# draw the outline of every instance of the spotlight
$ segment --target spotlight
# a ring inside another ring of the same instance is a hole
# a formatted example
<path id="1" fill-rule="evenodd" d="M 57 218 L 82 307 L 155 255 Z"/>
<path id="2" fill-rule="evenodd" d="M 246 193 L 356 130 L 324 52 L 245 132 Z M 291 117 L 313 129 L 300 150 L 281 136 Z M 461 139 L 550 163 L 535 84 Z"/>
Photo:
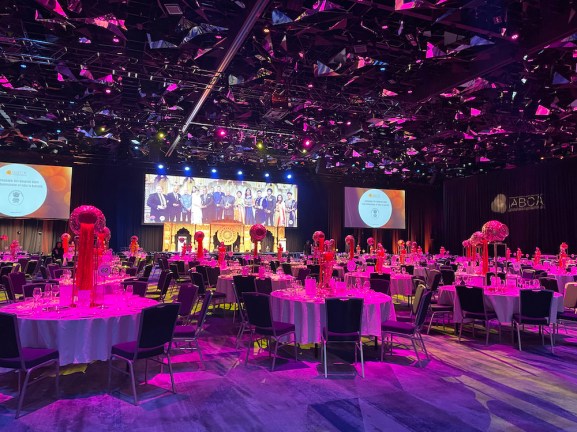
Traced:
<path id="1" fill-rule="evenodd" d="M 110 88 L 106 88 L 105 91 L 106 94 L 110 94 L 111 93 L 111 89 Z"/>
<path id="2" fill-rule="evenodd" d="M 191 168 L 189 166 L 185 166 L 184 169 L 184 171 L 189 172 Z"/>
<path id="3" fill-rule="evenodd" d="M 312 143 L 313 142 L 309 139 L 305 139 L 303 143 L 304 147 L 308 148 L 311 147 Z"/>
<path id="4" fill-rule="evenodd" d="M 158 163 L 157 168 L 161 170 L 164 169 L 164 165 L 163 164 L 159 164 Z"/>
<path id="5" fill-rule="evenodd" d="M 103 126 L 99 128 L 100 132 L 105 132 L 106 128 Z"/>
<path id="6" fill-rule="evenodd" d="M 26 69 L 27 67 L 27 65 L 25 64 L 20 64 L 20 66 L 22 69 Z"/>
<path id="7" fill-rule="evenodd" d="M 270 29 L 268 27 L 264 27 L 263 29 L 263 33 L 267 34 L 270 33 Z"/>
<path id="8" fill-rule="evenodd" d="M 211 171 L 212 174 L 216 174 L 217 173 L 217 169 L 216 168 L 212 168 Z"/>
<path id="9" fill-rule="evenodd" d="M 221 138 L 222 138 L 226 137 L 227 133 L 228 132 L 224 129 L 221 128 L 217 130 L 217 136 Z"/>
<path id="10" fill-rule="evenodd" d="M 56 133 L 61 133 L 61 131 L 62 130 L 58 129 L 57 128 Z"/>
<path id="11" fill-rule="evenodd" d="M 165 134 L 164 132 L 158 132 L 157 136 L 158 136 L 159 139 L 164 139 L 166 135 Z"/>
<path id="12" fill-rule="evenodd" d="M 260 139 L 256 141 L 256 145 L 257 149 L 261 150 L 265 147 L 264 146 L 263 140 Z"/>
<path id="13" fill-rule="evenodd" d="M 118 37 L 114 36 L 112 40 L 114 43 L 119 43 L 120 41 L 120 39 Z"/>
<path id="14" fill-rule="evenodd" d="M 243 171 L 241 170 L 240 169 L 237 173 L 237 175 L 241 176 L 242 174 L 243 176 Z"/>
<path id="15" fill-rule="evenodd" d="M 286 178 L 290 180 L 291 178 L 292 180 L 292 174 L 288 173 L 290 174 L 287 174 Z"/>
<path id="16" fill-rule="evenodd" d="M 270 174 L 269 176 L 269 173 L 264 173 L 264 177 L 267 178 L 269 178 Z"/>
<path id="17" fill-rule="evenodd" d="M 134 148 L 134 150 L 139 150 L 139 147 L 135 145 Z"/>
<path id="18" fill-rule="evenodd" d="M 511 39 L 513 40 L 517 40 L 519 38 L 519 34 L 517 33 L 515 33 L 511 35 Z"/>

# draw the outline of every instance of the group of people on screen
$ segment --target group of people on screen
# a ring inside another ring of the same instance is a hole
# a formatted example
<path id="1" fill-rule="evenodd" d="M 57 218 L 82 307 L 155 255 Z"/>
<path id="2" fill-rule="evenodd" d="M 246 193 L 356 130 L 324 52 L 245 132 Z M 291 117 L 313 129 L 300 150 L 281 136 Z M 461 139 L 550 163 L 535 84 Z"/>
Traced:
<path id="1" fill-rule="evenodd" d="M 195 224 L 208 224 L 220 221 L 236 221 L 246 225 L 261 224 L 269 226 L 297 227 L 297 209 L 296 192 L 290 184 L 284 189 L 274 184 L 257 184 L 250 182 L 217 181 L 208 179 L 204 182 L 198 179 L 162 176 L 157 176 L 149 183 L 147 177 L 147 189 L 152 189 L 147 198 L 146 204 L 149 208 L 149 214 L 145 216 L 145 222 L 159 223 L 170 222 L 179 222 Z"/>

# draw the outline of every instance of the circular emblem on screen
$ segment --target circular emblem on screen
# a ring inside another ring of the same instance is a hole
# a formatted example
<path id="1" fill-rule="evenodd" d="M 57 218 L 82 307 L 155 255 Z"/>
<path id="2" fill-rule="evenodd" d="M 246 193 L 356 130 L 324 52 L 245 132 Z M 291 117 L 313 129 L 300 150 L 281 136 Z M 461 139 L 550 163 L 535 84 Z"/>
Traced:
<path id="1" fill-rule="evenodd" d="M 29 215 L 39 209 L 45 202 L 47 195 L 47 183 L 39 172 L 29 166 L 18 164 L 9 164 L 4 166 L 0 167 L 0 213 L 15 217 L 21 217 Z"/>
<path id="2" fill-rule="evenodd" d="M 370 189 L 363 194 L 359 200 L 358 209 L 359 214 L 363 222 L 370 227 L 376 228 L 384 226 L 390 220 L 392 213 L 392 205 L 390 199 L 383 191 L 376 189 Z"/>

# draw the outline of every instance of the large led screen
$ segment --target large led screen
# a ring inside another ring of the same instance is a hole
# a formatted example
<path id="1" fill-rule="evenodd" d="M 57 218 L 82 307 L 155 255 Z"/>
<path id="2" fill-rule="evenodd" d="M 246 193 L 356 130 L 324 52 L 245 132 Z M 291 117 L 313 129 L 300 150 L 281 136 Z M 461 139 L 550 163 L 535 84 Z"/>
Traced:
<path id="1" fill-rule="evenodd" d="M 70 214 L 70 199 L 72 168 L 68 167 L 4 163 L 0 162 L 0 217 L 13 218 L 68 219 Z"/>
<path id="2" fill-rule="evenodd" d="M 149 174 L 145 176 L 144 224 L 152 224 L 175 222 L 198 224 L 209 224 L 221 221 L 235 221 L 247 225 L 258 223 L 269 226 L 297 227 L 298 189 L 296 185 L 288 184 L 229 180 Z"/>
<path id="3" fill-rule="evenodd" d="M 353 228 L 376 228 L 399 229 L 405 229 L 405 190 L 389 190 L 345 187 L 345 226 Z"/>

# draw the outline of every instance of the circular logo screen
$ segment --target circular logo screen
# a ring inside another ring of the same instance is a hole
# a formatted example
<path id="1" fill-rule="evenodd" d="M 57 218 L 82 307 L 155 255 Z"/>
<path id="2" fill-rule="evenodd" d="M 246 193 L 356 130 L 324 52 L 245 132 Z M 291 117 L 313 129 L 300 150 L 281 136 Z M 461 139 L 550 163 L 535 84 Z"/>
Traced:
<path id="1" fill-rule="evenodd" d="M 392 213 L 392 206 L 390 198 L 382 191 L 377 189 L 370 189 L 363 194 L 359 200 L 358 209 L 359 214 L 363 222 L 370 227 L 375 228 L 382 227 L 390 220 Z"/>
<path id="2" fill-rule="evenodd" d="M 47 195 L 47 183 L 39 172 L 29 166 L 18 164 L 9 164 L 4 166 L 0 167 L 0 212 L 10 216 L 17 217 L 27 216 L 40 208 L 45 202 Z"/>

